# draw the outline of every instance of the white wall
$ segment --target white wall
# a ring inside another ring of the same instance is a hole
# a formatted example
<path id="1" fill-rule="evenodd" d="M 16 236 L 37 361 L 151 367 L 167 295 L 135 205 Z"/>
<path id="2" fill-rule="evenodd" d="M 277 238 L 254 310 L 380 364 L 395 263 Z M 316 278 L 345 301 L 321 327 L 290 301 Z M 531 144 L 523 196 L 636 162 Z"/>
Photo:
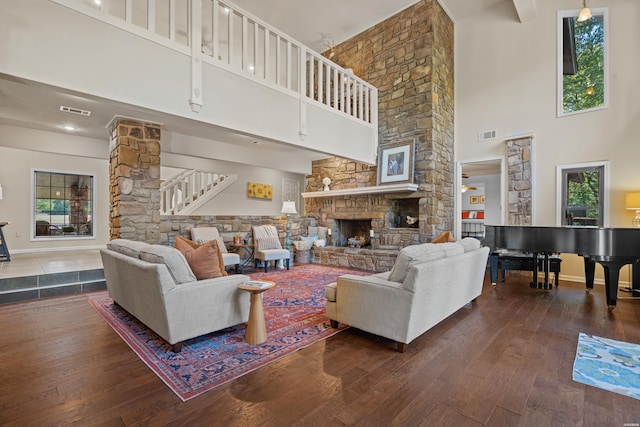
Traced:
<path id="1" fill-rule="evenodd" d="M 179 51 L 145 39 L 47 0 L 1 0 L 0 6 L 0 72 L 27 79 L 210 124 L 255 136 L 375 164 L 376 147 L 373 139 L 378 130 L 312 105 L 307 109 L 308 133 L 303 140 L 300 136 L 302 112 L 299 96 L 293 91 L 283 92 L 260 84 L 202 61 L 202 96 L 204 104 L 200 112 L 193 112 L 189 103 L 191 96 L 191 60 L 189 47 L 181 46 Z M 248 162 L 251 152 L 236 160 Z"/>
<path id="2" fill-rule="evenodd" d="M 108 165 L 107 160 L 85 157 L 26 150 L 0 146 L 0 182 L 3 188 L 3 198 L 0 202 L 0 220 L 11 222 L 3 230 L 10 252 L 20 252 L 26 250 L 49 250 L 55 248 L 95 247 L 104 245 L 109 239 L 109 222 Z M 31 209 L 30 192 L 32 168 L 84 174 L 95 174 L 96 196 L 93 219 L 95 239 L 81 240 L 64 239 L 52 241 L 30 241 L 30 217 Z M 34 132 L 29 131 L 24 133 L 34 137 Z M 46 138 L 46 135 L 35 135 L 37 137 Z"/>
<path id="3" fill-rule="evenodd" d="M 61 248 L 92 247 L 105 245 L 109 238 L 108 141 L 104 141 L 64 134 L 10 126 L 0 125 L 0 184 L 3 188 L 3 198 L 0 202 L 0 221 L 8 221 L 12 223 L 3 229 L 10 252 L 23 252 Z M 30 230 L 30 180 L 32 168 L 96 174 L 96 194 L 95 216 L 96 238 L 89 240 L 64 240 L 31 242 L 29 238 Z M 275 169 L 262 168 L 215 160 L 166 153 L 160 155 L 164 172 L 169 174 L 179 169 L 198 169 L 224 173 L 233 173 L 239 175 L 239 180 L 217 197 L 198 210 L 196 215 L 278 215 L 282 206 L 282 179 L 297 180 L 304 189 L 304 175 L 283 172 Z M 274 191 L 273 201 L 248 199 L 246 195 L 246 184 L 250 181 L 272 184 Z"/>
<path id="4" fill-rule="evenodd" d="M 163 165 L 185 169 L 195 169 L 226 174 L 238 174 L 238 180 L 222 193 L 194 212 L 193 215 L 266 215 L 271 216 L 280 214 L 283 198 L 283 179 L 296 180 L 300 183 L 300 190 L 304 189 L 305 179 L 304 175 L 283 172 L 279 170 L 255 167 L 239 164 L 208 159 L 171 154 L 162 154 L 161 159 Z M 273 197 L 271 201 L 247 198 L 247 182 L 257 182 L 271 185 L 273 189 Z M 302 207 L 298 202 L 297 207 L 299 213 Z"/>
<path id="5" fill-rule="evenodd" d="M 640 169 L 637 165 L 640 157 L 640 85 L 638 81 L 640 30 L 637 20 L 640 15 L 640 2 L 633 0 L 591 0 L 590 7 L 608 7 L 610 23 L 610 107 L 604 110 L 560 118 L 556 117 L 556 28 L 557 10 L 574 9 L 580 5 L 575 0 L 537 0 L 538 17 L 525 23 L 519 23 L 512 2 L 503 2 L 480 15 L 456 23 L 455 36 L 456 66 L 456 160 L 506 155 L 506 138 L 523 133 L 534 133 L 535 140 L 534 174 L 536 181 L 533 205 L 537 225 L 555 225 L 555 206 L 556 194 L 555 165 L 606 160 L 611 161 L 610 204 L 610 225 L 614 227 L 629 227 L 634 213 L 624 209 L 624 195 L 630 191 L 640 191 Z M 571 262 L 562 262 L 563 275 L 584 278 L 581 261 L 575 257 L 563 256 Z M 497 140 L 478 142 L 478 131 L 497 130 Z"/>

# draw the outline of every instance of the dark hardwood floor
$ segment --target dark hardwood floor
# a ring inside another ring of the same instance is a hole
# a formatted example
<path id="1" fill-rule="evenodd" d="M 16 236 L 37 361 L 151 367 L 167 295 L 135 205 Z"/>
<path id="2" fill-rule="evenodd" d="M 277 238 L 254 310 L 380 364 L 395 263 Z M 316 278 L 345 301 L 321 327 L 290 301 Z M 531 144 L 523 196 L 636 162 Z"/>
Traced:
<path id="1" fill-rule="evenodd" d="M 475 304 L 467 306 L 408 345 L 404 354 L 396 352 L 393 342 L 352 329 L 300 351 L 183 404 L 127 346 L 89 304 L 85 295 L 0 306 L 1 369 L 0 374 L 0 426 L 84 425 L 111 426 L 171 425 L 180 426 L 393 426 L 622 426 L 640 422 L 640 401 L 573 382 L 572 368 L 579 331 L 640 344 L 640 301 L 620 301 L 614 313 L 607 312 L 602 285 L 586 296 L 583 285 L 560 281 L 560 287 L 549 291 L 529 289 L 527 277 L 511 276 L 494 290 L 486 279 L 483 294 Z"/>

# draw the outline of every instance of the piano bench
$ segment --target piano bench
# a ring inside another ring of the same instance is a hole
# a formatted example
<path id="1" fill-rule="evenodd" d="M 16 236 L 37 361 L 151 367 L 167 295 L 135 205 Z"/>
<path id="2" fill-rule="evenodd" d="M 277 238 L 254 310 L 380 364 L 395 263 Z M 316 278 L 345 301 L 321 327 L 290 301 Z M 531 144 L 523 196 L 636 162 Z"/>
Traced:
<path id="1" fill-rule="evenodd" d="M 501 274 L 502 283 L 505 283 L 506 270 L 512 270 L 533 271 L 533 258 L 531 254 L 492 254 L 490 258 L 492 266 L 491 277 L 492 284 L 497 283 L 497 269 L 498 263 Z M 549 272 L 554 274 L 554 285 L 558 287 L 558 277 L 560 272 L 562 260 L 556 256 L 549 256 Z M 538 272 L 544 272 L 543 258 L 538 258 L 537 262 Z M 495 262 L 496 267 L 493 267 Z"/>

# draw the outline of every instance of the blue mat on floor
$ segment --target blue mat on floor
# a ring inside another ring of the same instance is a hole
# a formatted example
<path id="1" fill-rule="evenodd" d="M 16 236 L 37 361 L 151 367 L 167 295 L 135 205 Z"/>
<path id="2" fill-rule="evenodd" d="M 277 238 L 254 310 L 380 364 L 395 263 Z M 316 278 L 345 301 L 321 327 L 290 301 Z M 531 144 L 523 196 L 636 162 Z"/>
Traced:
<path id="1" fill-rule="evenodd" d="M 573 380 L 582 383 L 627 396 L 640 400 L 640 345 L 580 333 L 576 355 L 573 368 Z"/>

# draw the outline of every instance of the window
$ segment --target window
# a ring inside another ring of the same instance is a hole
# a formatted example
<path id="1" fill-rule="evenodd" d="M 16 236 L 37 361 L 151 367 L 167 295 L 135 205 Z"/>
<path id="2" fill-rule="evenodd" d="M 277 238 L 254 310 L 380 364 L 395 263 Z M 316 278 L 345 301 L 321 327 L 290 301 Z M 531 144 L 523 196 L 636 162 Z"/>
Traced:
<path id="1" fill-rule="evenodd" d="M 608 180 L 608 162 L 593 163 L 559 166 L 557 172 L 557 180 L 559 187 L 556 193 L 560 196 L 557 223 L 564 226 L 596 226 L 603 227 L 608 225 L 608 196 L 607 192 Z"/>
<path id="2" fill-rule="evenodd" d="M 592 9 L 592 18 L 582 22 L 577 22 L 578 11 L 558 11 L 558 117 L 601 109 L 608 107 L 608 8 Z"/>
<path id="3" fill-rule="evenodd" d="M 71 173 L 44 171 L 33 171 L 32 223 L 31 240 L 92 238 L 94 234 L 93 214 L 94 188 L 95 179 L 93 175 L 83 175 Z"/>

